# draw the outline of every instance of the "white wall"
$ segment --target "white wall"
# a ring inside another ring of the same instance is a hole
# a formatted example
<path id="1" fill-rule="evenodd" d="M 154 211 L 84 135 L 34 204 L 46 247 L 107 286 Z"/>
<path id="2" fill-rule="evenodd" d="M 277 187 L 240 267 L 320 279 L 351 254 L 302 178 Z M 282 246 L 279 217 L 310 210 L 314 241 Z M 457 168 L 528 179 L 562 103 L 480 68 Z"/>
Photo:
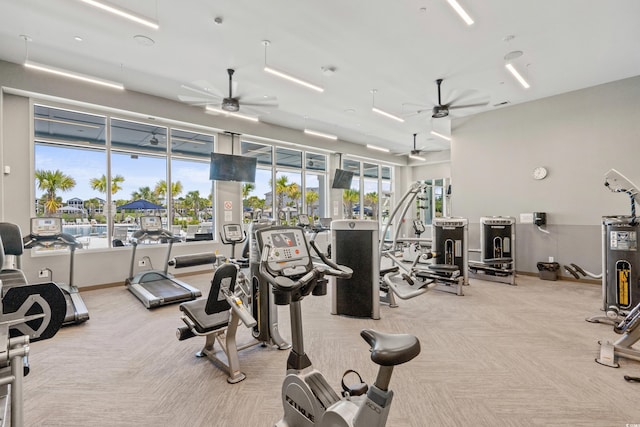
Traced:
<path id="1" fill-rule="evenodd" d="M 603 175 L 611 168 L 617 169 L 633 181 L 640 184 L 640 76 L 452 121 L 451 167 L 453 214 L 468 218 L 476 227 L 480 217 L 494 215 L 515 216 L 519 223 L 519 214 L 537 211 L 547 212 L 549 235 L 537 231 L 533 225 L 517 224 L 517 270 L 537 273 L 536 261 L 547 261 L 549 256 L 562 263 L 574 262 L 593 272 L 601 271 L 601 217 L 605 215 L 629 215 L 630 206 L 628 197 L 608 191 L 603 185 Z M 546 179 L 537 182 L 531 176 L 535 166 L 546 166 L 550 173 Z M 470 247 L 474 247 L 475 234 L 470 226 Z"/>

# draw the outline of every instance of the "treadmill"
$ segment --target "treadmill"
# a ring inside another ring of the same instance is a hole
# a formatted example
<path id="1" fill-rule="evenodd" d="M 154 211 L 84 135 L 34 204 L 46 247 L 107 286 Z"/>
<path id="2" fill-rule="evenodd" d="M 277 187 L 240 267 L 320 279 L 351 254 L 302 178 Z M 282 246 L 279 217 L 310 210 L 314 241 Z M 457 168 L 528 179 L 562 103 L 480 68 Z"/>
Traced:
<path id="1" fill-rule="evenodd" d="M 70 251 L 70 262 L 69 283 L 55 283 L 62 290 L 66 303 L 66 313 L 62 325 L 79 324 L 89 320 L 89 315 L 88 310 L 80 295 L 78 288 L 73 284 L 74 280 L 74 266 L 75 250 L 83 246 L 73 235 L 62 232 L 62 223 L 61 218 L 53 217 L 38 217 L 31 218 L 30 229 L 30 235 L 23 237 L 24 249 L 29 249 L 37 247 L 49 248 L 58 247 L 69 247 Z"/>
<path id="2" fill-rule="evenodd" d="M 129 276 L 126 280 L 125 285 L 144 305 L 148 309 L 170 304 L 194 300 L 202 295 L 200 290 L 177 279 L 172 275 L 168 273 L 168 266 L 176 263 L 170 260 L 172 246 L 175 241 L 180 241 L 180 237 L 176 237 L 169 231 L 162 228 L 161 218 L 157 216 L 142 216 L 140 220 L 140 229 L 133 233 L 131 240 L 133 248 L 131 259 Z M 144 241 L 169 242 L 168 249 L 164 266 L 164 270 L 145 270 L 134 275 L 134 266 L 136 258 L 136 252 L 138 244 Z"/>

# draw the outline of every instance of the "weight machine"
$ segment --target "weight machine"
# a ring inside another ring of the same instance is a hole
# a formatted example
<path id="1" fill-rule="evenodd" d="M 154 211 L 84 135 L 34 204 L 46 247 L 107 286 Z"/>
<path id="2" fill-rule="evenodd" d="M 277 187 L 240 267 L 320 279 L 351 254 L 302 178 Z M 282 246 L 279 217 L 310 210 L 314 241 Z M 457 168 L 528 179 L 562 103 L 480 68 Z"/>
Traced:
<path id="1" fill-rule="evenodd" d="M 418 237 L 408 238 L 399 236 L 401 230 L 398 225 L 392 240 L 384 240 L 391 224 L 401 224 L 409 209 L 413 206 L 416 199 L 425 199 L 431 185 L 425 181 L 417 181 L 411 185 L 391 214 L 382 234 L 379 247 L 381 272 L 383 276 L 382 301 L 393 307 L 397 306 L 395 296 L 401 299 L 409 299 L 422 294 L 431 288 L 448 292 L 463 296 L 463 286 L 468 284 L 468 219 L 451 217 L 433 218 L 431 227 L 432 231 L 432 238 L 420 237 L 423 232 L 423 228 L 414 228 Z M 406 260 L 397 254 L 399 245 L 408 245 L 416 252 Z M 430 248 L 430 251 L 422 253 L 422 247 Z"/>
<path id="2" fill-rule="evenodd" d="M 615 324 L 619 323 L 628 312 L 632 308 L 640 303 L 640 254 L 638 246 L 638 235 L 640 231 L 640 224 L 636 217 L 636 199 L 640 190 L 626 177 L 613 168 L 605 174 L 604 186 L 613 192 L 626 194 L 630 197 L 631 216 L 607 216 L 602 219 L 602 309 L 606 315 L 597 315 L 586 318 L 588 322 Z"/>
<path id="3" fill-rule="evenodd" d="M 482 280 L 486 280 L 516 285 L 515 280 L 516 273 L 515 262 L 515 218 L 509 217 L 493 216 L 493 217 L 480 217 L 480 250 L 471 250 L 471 252 L 480 252 L 481 261 L 469 261 L 469 269 L 472 276 Z"/>

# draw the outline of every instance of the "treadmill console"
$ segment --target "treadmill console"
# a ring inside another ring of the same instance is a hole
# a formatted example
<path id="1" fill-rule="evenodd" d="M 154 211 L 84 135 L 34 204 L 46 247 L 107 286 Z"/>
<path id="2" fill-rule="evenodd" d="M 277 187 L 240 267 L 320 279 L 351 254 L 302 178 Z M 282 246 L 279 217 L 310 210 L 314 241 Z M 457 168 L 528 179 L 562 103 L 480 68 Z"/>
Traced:
<path id="1" fill-rule="evenodd" d="M 307 227 L 311 225 L 311 223 L 308 215 L 306 214 L 299 214 L 298 219 L 299 225 L 305 227 Z"/>
<path id="2" fill-rule="evenodd" d="M 140 219 L 140 224 L 141 230 L 148 233 L 153 232 L 158 232 L 162 230 L 162 224 L 161 217 L 157 216 L 142 216 Z"/>
<path id="3" fill-rule="evenodd" d="M 224 240 L 228 242 L 240 242 L 244 240 L 244 236 L 240 224 L 224 224 L 223 227 Z"/>
<path id="4" fill-rule="evenodd" d="M 310 270 L 311 261 L 303 229 L 295 227 L 271 227 L 256 232 L 260 248 L 263 250 L 265 245 L 269 245 L 271 249 L 267 261 L 269 270 L 275 273 L 281 274 L 285 276 L 293 276 L 306 273 Z"/>
<path id="5" fill-rule="evenodd" d="M 51 237 L 58 236 L 62 234 L 62 223 L 61 218 L 57 218 L 51 217 L 47 218 L 39 217 L 31 218 L 31 222 L 30 231 L 32 237 Z"/>

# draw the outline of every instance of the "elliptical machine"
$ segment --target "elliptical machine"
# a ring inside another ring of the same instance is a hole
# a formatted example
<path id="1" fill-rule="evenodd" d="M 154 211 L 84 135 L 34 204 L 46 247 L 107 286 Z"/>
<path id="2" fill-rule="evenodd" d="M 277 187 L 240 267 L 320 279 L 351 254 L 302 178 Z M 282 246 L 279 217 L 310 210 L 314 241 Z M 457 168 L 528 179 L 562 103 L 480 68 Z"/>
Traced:
<path id="1" fill-rule="evenodd" d="M 255 231 L 261 251 L 260 275 L 273 286 L 276 304 L 290 306 L 292 347 L 287 363 L 287 373 L 282 388 L 284 417 L 274 425 L 278 427 L 319 426 L 381 427 L 386 425 L 394 392 L 388 388 L 394 366 L 407 362 L 420 354 L 420 344 L 416 336 L 405 334 L 388 334 L 368 329 L 361 331 L 361 336 L 371 347 L 371 360 L 380 366 L 375 383 L 370 387 L 363 383 L 350 387 L 343 386 L 344 392 L 342 397 L 332 390 L 327 381 L 313 366 L 304 349 L 301 304 L 302 299 L 309 294 L 326 295 L 326 276 L 349 278 L 353 271 L 347 267 L 339 266 L 326 258 L 311 240 L 310 244 L 323 263 L 312 263 L 303 230 L 297 227 L 276 226 Z"/>

